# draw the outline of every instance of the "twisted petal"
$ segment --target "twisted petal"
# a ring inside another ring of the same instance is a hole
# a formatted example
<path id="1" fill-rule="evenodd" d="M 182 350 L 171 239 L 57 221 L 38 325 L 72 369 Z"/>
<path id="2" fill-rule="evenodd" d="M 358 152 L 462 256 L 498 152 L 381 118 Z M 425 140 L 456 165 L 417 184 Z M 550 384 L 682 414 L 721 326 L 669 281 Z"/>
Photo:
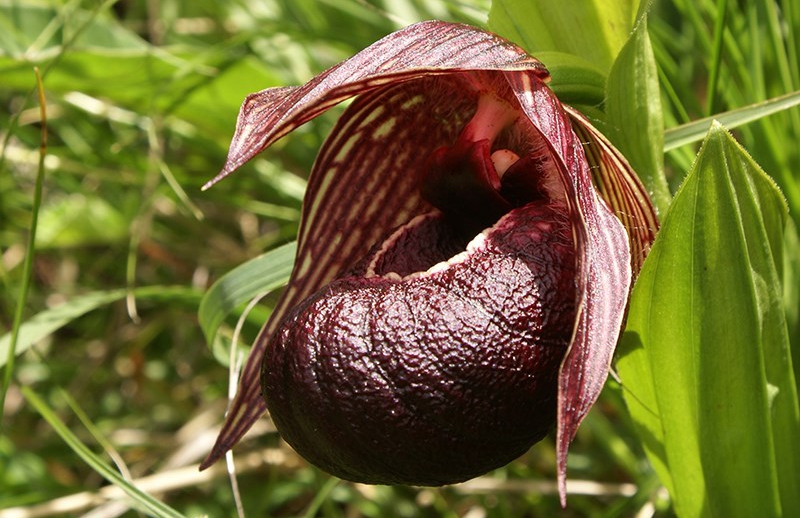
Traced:
<path id="1" fill-rule="evenodd" d="M 575 237 L 579 265 L 578 292 L 582 294 L 576 326 L 572 343 L 559 373 L 559 394 L 557 430 L 557 454 L 560 492 L 563 506 L 566 492 L 566 457 L 569 444 L 574 437 L 578 426 L 598 397 L 606 378 L 623 319 L 631 281 L 630 251 L 625 228 L 601 200 L 592 186 L 589 168 L 580 141 L 572 131 L 569 117 L 550 89 L 522 74 L 505 74 L 524 111 L 543 135 L 562 162 L 562 180 L 566 188 Z"/>
<path id="2" fill-rule="evenodd" d="M 659 226 L 657 216 L 645 188 L 622 154 L 578 111 L 565 105 L 564 108 L 572 121 L 572 127 L 582 144 L 592 172 L 593 184 L 601 197 L 625 227 L 629 235 L 629 245 L 631 249 L 631 264 L 634 277 L 638 274 L 654 240 Z"/>

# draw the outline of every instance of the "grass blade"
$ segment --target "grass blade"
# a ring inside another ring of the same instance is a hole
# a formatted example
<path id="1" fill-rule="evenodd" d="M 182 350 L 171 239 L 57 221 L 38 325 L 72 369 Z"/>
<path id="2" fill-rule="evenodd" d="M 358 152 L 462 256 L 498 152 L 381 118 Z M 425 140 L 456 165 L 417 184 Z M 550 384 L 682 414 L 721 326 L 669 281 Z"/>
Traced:
<path id="1" fill-rule="evenodd" d="M 53 410 L 33 391 L 28 387 L 22 387 L 22 392 L 25 398 L 53 428 L 67 445 L 85 462 L 97 473 L 111 483 L 123 490 L 131 499 L 132 505 L 151 516 L 162 518 L 183 518 L 181 514 L 169 506 L 149 495 L 128 482 L 118 473 L 112 469 L 75 436 L 57 416 Z"/>
<path id="2" fill-rule="evenodd" d="M 218 329 L 227 316 L 237 307 L 258 295 L 279 288 L 287 283 L 293 266 L 297 243 L 292 242 L 277 248 L 240 265 L 218 280 L 205 294 L 200 304 L 198 316 L 201 327 L 209 345 L 213 344 L 214 338 Z"/>
<path id="3" fill-rule="evenodd" d="M 723 38 L 725 28 L 728 0 L 717 0 L 713 43 L 709 76 L 709 81 L 706 100 L 706 114 L 713 114 L 716 110 L 717 100 L 718 96 L 717 91 L 720 75 L 722 60 Z"/>
<path id="4" fill-rule="evenodd" d="M 5 362 L 5 369 L 0 390 L 0 409 L 5 408 L 6 395 L 13 378 L 15 351 L 19 336 L 32 277 L 34 254 L 39 212 L 42 202 L 42 196 L 45 168 L 45 160 L 47 149 L 47 121 L 46 100 L 41 75 L 38 68 L 34 68 L 40 109 L 41 131 L 40 149 L 38 167 L 35 181 L 28 240 L 25 258 L 23 265 L 22 284 L 17 301 L 8 348 L 5 355 L 0 355 L 0 362 Z"/>
<path id="5" fill-rule="evenodd" d="M 714 119 L 727 128 L 732 129 L 791 108 L 800 105 L 800 90 L 768 100 L 701 119 L 666 130 L 664 144 L 664 151 L 670 151 L 679 147 L 702 140 L 707 133 Z"/>
<path id="6" fill-rule="evenodd" d="M 39 341 L 78 318 L 91 311 L 124 298 L 127 293 L 127 289 L 117 289 L 113 290 L 92 292 L 69 300 L 53 308 L 40 312 L 19 326 L 16 347 L 12 348 L 12 334 L 8 333 L 0 338 L 0 368 L 4 365 L 12 355 L 11 351 L 15 349 L 14 356 L 21 354 Z M 149 286 L 138 288 L 133 293 L 138 297 L 144 299 L 156 299 L 161 298 L 174 301 L 180 298 L 185 298 L 191 300 L 199 300 L 200 292 L 190 288 L 181 287 Z"/>

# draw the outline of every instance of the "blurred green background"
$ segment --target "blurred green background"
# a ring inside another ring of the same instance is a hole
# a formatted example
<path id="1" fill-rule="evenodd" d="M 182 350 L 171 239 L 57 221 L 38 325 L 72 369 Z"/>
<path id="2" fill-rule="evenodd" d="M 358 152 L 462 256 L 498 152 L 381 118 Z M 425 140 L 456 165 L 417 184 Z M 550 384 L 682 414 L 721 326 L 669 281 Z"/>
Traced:
<path id="1" fill-rule="evenodd" d="M 97 471 L 83 463 L 23 397 L 18 386 L 30 386 L 93 451 L 110 454 L 130 479 L 146 478 L 146 490 L 184 514 L 235 517 L 233 491 L 222 466 L 198 476 L 195 466 L 207 452 L 225 408 L 229 372 L 208 346 L 197 322 L 198 304 L 205 290 L 224 273 L 258 254 L 294 239 L 307 172 L 337 110 L 300 129 L 235 175 L 205 192 L 199 188 L 222 167 L 239 106 L 246 94 L 272 86 L 301 83 L 395 29 L 420 20 L 436 18 L 485 26 L 490 1 L 406 0 L 220 0 L 0 1 L 0 332 L 10 332 L 20 292 L 34 198 L 41 127 L 33 67 L 40 67 L 46 95 L 48 142 L 32 283 L 24 309 L 25 318 L 91 293 L 86 311 L 60 317 L 66 324 L 17 359 L 0 429 L 0 516 L 134 516 L 118 495 L 108 504 L 94 495 L 106 484 Z M 239 488 L 247 516 L 568 516 L 670 516 L 669 504 L 632 432 L 618 386 L 612 381 L 580 431 L 570 454 L 570 479 L 579 483 L 566 511 L 561 511 L 555 491 L 555 448 L 548 438 L 509 466 L 463 485 L 438 489 L 367 487 L 339 481 L 309 467 L 280 441 L 266 419 L 236 450 Z M 657 1 L 650 17 L 650 30 L 659 67 L 667 126 L 673 125 L 798 90 L 797 10 L 790 11 L 791 2 L 730 2 L 718 94 L 706 95 L 712 35 L 721 1 Z M 800 206 L 799 112 L 795 109 L 742 128 L 736 136 L 782 187 L 797 220 Z M 685 146 L 667 154 L 668 175 L 674 189 L 690 165 L 697 147 Z M 241 340 L 249 344 L 268 315 L 270 298 L 244 320 Z M 226 320 L 229 337 L 241 310 Z"/>

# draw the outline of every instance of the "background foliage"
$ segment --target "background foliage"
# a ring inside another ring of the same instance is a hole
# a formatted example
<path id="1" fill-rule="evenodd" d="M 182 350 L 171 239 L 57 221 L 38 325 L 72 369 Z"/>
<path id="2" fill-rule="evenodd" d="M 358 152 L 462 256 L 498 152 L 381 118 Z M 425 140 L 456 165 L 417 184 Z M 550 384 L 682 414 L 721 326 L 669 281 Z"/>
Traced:
<path id="1" fill-rule="evenodd" d="M 5 398 L 0 436 L 0 516 L 122 515 L 131 507 L 156 515 L 236 516 L 234 496 L 222 466 L 198 476 L 195 466 L 210 448 L 228 392 L 227 350 L 251 287 L 234 283 L 270 264 L 285 265 L 286 247 L 254 264 L 246 261 L 292 241 L 296 231 L 306 172 L 336 113 L 298 131 L 240 173 L 203 193 L 199 187 L 222 166 L 239 105 L 245 94 L 271 86 L 300 83 L 402 25 L 433 18 L 491 26 L 534 51 L 553 69 L 556 90 L 598 118 L 607 118 L 609 135 L 622 133 L 619 101 L 602 102 L 605 77 L 622 74 L 612 66 L 636 20 L 637 2 L 589 2 L 596 10 L 581 9 L 580 2 L 540 2 L 534 17 L 531 2 L 514 1 L 396 0 L 147 0 L 0 0 L 0 267 L 0 357 L 6 365 L 16 311 L 23 310 L 12 383 Z M 549 439 L 509 466 L 463 485 L 439 489 L 367 487 L 337 481 L 309 467 L 282 445 L 266 420 L 237 451 L 238 482 L 247 516 L 565 516 L 670 516 L 676 512 L 657 475 L 658 458 L 636 432 L 618 383 L 612 382 L 580 431 L 570 455 L 570 476 L 575 482 L 567 511 L 559 511 L 554 485 L 554 447 Z M 646 80 L 641 88 L 656 88 L 666 132 L 665 178 L 673 194 L 692 168 L 699 144 L 669 145 L 688 122 L 800 90 L 800 10 L 792 1 L 660 0 L 653 5 L 647 25 L 658 81 Z M 800 218 L 800 111 L 795 107 L 737 128 L 734 136 L 778 183 L 795 222 Z M 789 243 L 779 276 L 785 284 L 784 303 L 797 366 L 798 292 L 790 277 L 800 255 Z M 49 131 L 41 205 L 35 199 L 42 123 L 34 92 L 34 66 L 41 67 Z M 269 311 L 272 294 L 241 319 L 241 342 L 252 340 Z M 21 308 L 17 305 L 25 284 L 25 261 L 33 212 L 39 215 L 30 288 Z M 594 35 L 574 30 L 593 12 L 598 19 L 617 19 L 616 31 Z M 127 494 L 105 483 L 116 476 L 118 486 L 131 479 L 152 498 L 128 486 Z M 738 148 L 719 132 L 714 138 L 715 153 Z M 538 22 L 538 31 L 504 25 L 505 20 Z M 568 74 L 573 63 L 594 67 L 576 79 Z M 221 277 L 225 289 L 217 288 L 200 304 L 207 289 Z M 238 275 L 222 277 L 243 263 Z"/>

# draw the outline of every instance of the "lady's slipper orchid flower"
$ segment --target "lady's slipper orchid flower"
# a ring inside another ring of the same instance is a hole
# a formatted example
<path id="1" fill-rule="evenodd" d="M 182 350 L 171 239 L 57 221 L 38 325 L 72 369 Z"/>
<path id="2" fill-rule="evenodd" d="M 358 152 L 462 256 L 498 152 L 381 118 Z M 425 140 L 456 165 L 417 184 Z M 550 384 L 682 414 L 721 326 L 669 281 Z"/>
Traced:
<path id="1" fill-rule="evenodd" d="M 240 389 L 206 467 L 224 454 L 267 409 L 284 438 L 307 460 L 340 477 L 362 482 L 437 485 L 463 481 L 514 460 L 556 425 L 559 486 L 564 501 L 567 449 L 578 426 L 600 394 L 621 328 L 631 283 L 654 237 L 657 221 L 645 191 L 620 154 L 579 114 L 561 104 L 546 85 L 549 75 L 543 64 L 503 38 L 468 26 L 434 21 L 416 24 L 392 34 L 299 87 L 272 88 L 249 96 L 244 102 L 225 168 L 211 184 L 233 171 L 286 134 L 341 101 L 355 96 L 321 149 L 310 174 L 299 234 L 296 263 L 287 289 L 258 338 L 243 373 Z"/>

